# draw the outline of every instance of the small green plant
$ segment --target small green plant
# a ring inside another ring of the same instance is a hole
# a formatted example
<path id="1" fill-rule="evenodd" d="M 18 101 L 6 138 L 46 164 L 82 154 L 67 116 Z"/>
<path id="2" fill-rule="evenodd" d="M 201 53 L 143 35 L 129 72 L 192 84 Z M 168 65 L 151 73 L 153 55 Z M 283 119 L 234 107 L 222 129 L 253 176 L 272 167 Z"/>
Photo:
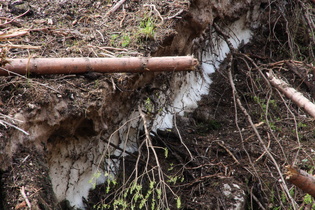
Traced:
<path id="1" fill-rule="evenodd" d="M 92 177 L 89 181 L 90 185 L 91 183 L 92 185 L 93 190 L 96 186 L 96 180 L 101 176 L 101 172 L 98 171 L 94 173 Z"/>
<path id="2" fill-rule="evenodd" d="M 270 129 L 274 131 L 278 129 L 277 128 L 274 122 L 269 122 Z M 262 121 L 266 123 L 266 121 L 264 120 Z"/>
<path id="3" fill-rule="evenodd" d="M 253 98 L 256 103 L 260 105 L 264 113 L 265 111 L 266 113 L 267 105 L 268 102 L 268 105 L 273 107 L 274 108 L 278 107 L 277 106 L 276 100 L 271 99 L 267 101 L 265 100 L 267 99 L 262 99 L 257 96 L 254 96 Z"/>
<path id="4" fill-rule="evenodd" d="M 162 148 L 164 149 L 164 155 L 166 159 L 168 156 L 168 152 L 169 154 L 168 148 L 164 147 L 166 148 Z"/>
<path id="5" fill-rule="evenodd" d="M 303 201 L 304 203 L 309 205 L 310 203 L 311 205 L 311 209 L 314 210 L 315 208 L 315 201 L 313 197 L 311 195 L 307 194 L 303 197 Z"/>
<path id="6" fill-rule="evenodd" d="M 96 88 L 100 87 L 99 86 L 99 80 L 98 79 L 93 82 L 95 83 L 94 86 Z"/>
<path id="7" fill-rule="evenodd" d="M 144 106 L 147 112 L 152 113 L 153 113 L 154 109 L 154 105 L 152 101 L 149 97 L 147 97 L 144 103 Z"/>
<path id="8" fill-rule="evenodd" d="M 125 33 L 122 37 L 122 44 L 121 42 L 122 47 L 127 47 L 130 43 L 130 35 L 128 32 L 126 35 Z"/>
<path id="9" fill-rule="evenodd" d="M 182 183 L 184 181 L 184 177 L 182 176 L 171 176 L 173 177 L 169 177 L 169 180 L 168 178 L 167 182 L 176 185 L 174 184 L 178 183 L 178 181 Z"/>
<path id="10" fill-rule="evenodd" d="M 143 189 L 142 185 L 139 184 L 135 182 L 131 183 L 128 188 L 125 189 L 123 193 L 122 193 L 116 198 L 112 204 L 112 206 L 108 205 L 107 204 L 106 209 L 110 208 L 115 209 L 129 209 L 129 207 L 132 209 L 142 209 L 146 206 L 150 206 L 152 210 L 153 209 L 157 209 L 159 205 L 159 201 L 161 198 L 162 193 L 162 189 L 157 184 L 155 181 L 150 181 L 147 189 Z"/>
<path id="11" fill-rule="evenodd" d="M 299 128 L 303 128 L 308 126 L 304 123 L 300 122 L 299 121 L 297 127 Z"/>
<path id="12" fill-rule="evenodd" d="M 172 171 L 174 168 L 174 164 L 172 163 L 170 163 L 170 168 L 169 166 L 168 171 Z"/>
<path id="13" fill-rule="evenodd" d="M 147 184 L 138 183 L 139 179 L 135 179 L 130 182 L 125 184 L 123 188 L 119 185 L 116 179 L 115 179 L 107 173 L 105 175 L 107 178 L 105 190 L 106 195 L 115 194 L 115 197 L 109 202 L 100 203 L 93 206 L 94 209 L 150 209 L 154 210 L 157 209 L 161 209 L 163 205 L 161 201 L 163 198 L 163 191 L 162 187 L 161 182 L 154 181 L 154 177 L 151 181 L 148 180 Z M 180 208 L 181 206 L 181 202 L 180 198 L 174 194 L 177 207 Z M 179 181 L 183 182 L 184 178 L 177 176 L 173 178 L 172 183 Z M 90 182 L 95 183 L 96 179 L 101 175 L 98 171 L 93 177 Z"/>
<path id="14" fill-rule="evenodd" d="M 176 200 L 177 205 L 177 209 L 181 208 L 181 200 L 179 196 Z"/>
<path id="15" fill-rule="evenodd" d="M 149 17 L 147 17 L 143 19 L 140 23 L 139 28 L 140 26 L 139 33 L 140 36 L 145 38 L 146 39 L 150 39 L 154 38 L 155 33 L 154 28 L 155 30 L 155 26 L 153 18 Z"/>
<path id="16" fill-rule="evenodd" d="M 271 190 L 271 198 L 270 199 L 271 203 L 274 203 L 275 199 L 275 194 L 274 190 Z"/>
<path id="17" fill-rule="evenodd" d="M 117 46 L 117 40 L 119 36 L 118 34 L 114 34 L 110 36 L 110 42 L 111 46 Z"/>

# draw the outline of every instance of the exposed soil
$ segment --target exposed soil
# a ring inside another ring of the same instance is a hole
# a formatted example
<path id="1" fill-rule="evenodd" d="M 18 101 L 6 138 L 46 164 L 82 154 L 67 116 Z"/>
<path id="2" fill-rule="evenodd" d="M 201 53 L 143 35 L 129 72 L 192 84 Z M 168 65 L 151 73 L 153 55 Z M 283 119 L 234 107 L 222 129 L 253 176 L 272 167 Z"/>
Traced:
<path id="1" fill-rule="evenodd" d="M 174 130 L 151 132 L 152 144 L 160 149 L 156 150 L 164 173 L 168 177 L 179 177 L 176 182 L 168 182 L 171 190 L 167 190 L 168 204 L 171 209 L 176 209 L 176 195 L 181 198 L 181 209 L 235 209 L 236 197 L 242 194 L 245 200 L 239 209 L 289 209 L 292 205 L 284 192 L 277 166 L 283 173 L 285 165 L 291 164 L 308 171 L 314 170 L 314 132 L 315 122 L 302 110 L 272 87 L 264 76 L 266 71 L 272 70 L 312 100 L 314 95 L 313 73 L 312 60 L 314 56 L 312 37 L 308 32 L 307 25 L 301 14 L 307 7 L 291 1 L 284 5 L 279 2 L 248 3 L 240 0 L 230 5 L 229 1 L 223 1 L 219 4 L 206 1 L 191 1 L 182 0 L 166 1 L 140 0 L 126 1 L 122 7 L 112 14 L 105 14 L 115 3 L 111 1 L 52 1 L 31 0 L 27 1 L 1 1 L 0 20 L 1 33 L 28 30 L 27 35 L 1 39 L 1 64 L 6 58 L 29 57 L 104 57 L 185 55 L 193 53 L 200 55 L 200 47 L 206 47 L 212 35 L 212 24 L 214 20 L 219 27 L 227 25 L 242 14 L 257 7 L 261 10 L 260 21 L 270 24 L 255 28 L 252 43 L 242 46 L 232 59 L 227 58 L 213 75 L 213 81 L 208 95 L 203 97 L 197 110 L 185 117 L 178 117 Z M 82 142 L 83 151 L 92 150 L 94 165 L 101 157 L 95 155 L 97 150 L 105 145 L 99 139 L 107 139 L 119 126 L 124 117 L 136 109 L 138 104 L 149 96 L 154 95 L 161 84 L 167 84 L 174 75 L 170 73 L 126 74 L 106 74 L 90 73 L 81 75 L 59 75 L 18 77 L 14 76 L 0 78 L 0 156 L 1 166 L 0 179 L 0 209 L 27 209 L 27 203 L 22 191 L 22 186 L 34 209 L 71 209 L 67 201 L 57 202 L 49 175 L 49 166 L 56 164 L 55 158 L 64 154 L 63 148 Z M 141 174 L 148 168 L 153 171 L 156 162 L 152 156 L 146 158 L 146 147 L 123 159 L 117 180 L 122 182 L 127 177 L 134 177 L 133 170 L 137 162 Z M 106 193 L 107 182 L 91 191 L 85 205 L 89 210 L 114 201 L 121 187 L 112 185 L 112 193 Z M 270 160 L 246 116 L 235 102 L 228 75 L 230 61 L 237 92 L 241 101 L 256 127 L 264 143 L 275 159 L 277 164 Z M 302 209 L 310 205 L 304 201 L 304 194 L 298 189 L 287 183 L 293 198 Z M 224 184 L 237 185 L 233 190 L 233 196 L 225 195 Z M 140 179 L 148 192 L 150 179 L 159 175 L 154 174 Z M 65 156 L 78 160 L 86 154 L 68 152 Z M 25 135 L 5 122 L 9 122 L 30 133 L 30 137 Z M 138 143 L 144 142 L 144 130 Z M 10 116 L 24 121 L 11 120 Z M 138 164 L 138 156 L 142 151 L 141 159 Z M 9 44 L 21 45 L 15 48 Z M 33 50 L 31 46 L 41 46 Z M 313 4 L 305 2 L 312 8 Z"/>

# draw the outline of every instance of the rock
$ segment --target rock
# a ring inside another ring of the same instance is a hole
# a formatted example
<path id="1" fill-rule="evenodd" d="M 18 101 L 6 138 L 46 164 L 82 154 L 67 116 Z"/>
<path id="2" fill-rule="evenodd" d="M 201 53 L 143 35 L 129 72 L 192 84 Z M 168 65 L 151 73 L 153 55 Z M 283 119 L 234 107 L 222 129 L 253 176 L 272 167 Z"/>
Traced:
<path id="1" fill-rule="evenodd" d="M 246 195 L 244 190 L 237 184 L 232 184 L 228 183 L 230 184 L 224 184 L 221 188 L 222 194 L 224 197 L 223 199 L 226 201 L 222 202 L 227 205 L 225 209 L 230 210 L 239 210 L 244 209 L 246 202 Z"/>

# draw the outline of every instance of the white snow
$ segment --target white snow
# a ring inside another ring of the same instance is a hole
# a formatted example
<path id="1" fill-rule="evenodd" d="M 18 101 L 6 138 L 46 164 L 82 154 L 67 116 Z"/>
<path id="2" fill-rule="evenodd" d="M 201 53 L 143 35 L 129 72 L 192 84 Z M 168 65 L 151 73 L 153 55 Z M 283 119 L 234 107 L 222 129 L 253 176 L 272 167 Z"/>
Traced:
<path id="1" fill-rule="evenodd" d="M 202 53 L 202 72 L 176 73 L 178 74 L 173 81 L 172 90 L 161 94 L 161 98 L 171 95 L 174 100 L 169 106 L 164 108 L 160 115 L 156 116 L 153 122 L 153 130 L 172 128 L 174 115 L 179 115 L 183 116 L 186 112 L 192 112 L 196 107 L 197 109 L 198 102 L 204 94 L 208 94 L 211 81 L 210 76 L 219 66 L 230 50 L 225 42 L 216 36 L 211 40 L 212 48 L 207 51 Z M 52 179 L 53 186 L 58 199 L 59 200 L 68 199 L 71 206 L 75 206 L 78 208 L 83 208 L 82 197 L 87 198 L 89 190 L 93 187 L 90 181 L 96 172 L 96 167 L 85 171 L 78 165 L 79 170 L 73 165 L 67 168 L 71 168 L 70 171 L 58 172 L 52 170 L 50 174 Z M 120 147 L 125 149 L 130 152 L 136 151 L 135 144 L 138 132 L 138 128 L 143 126 L 139 117 L 137 120 L 132 120 L 126 124 L 125 128 L 120 129 L 118 134 L 113 137 L 122 140 Z M 224 30 L 230 32 L 231 37 L 230 41 L 236 49 L 241 43 L 247 43 L 251 37 L 251 31 L 247 28 L 245 26 L 246 19 L 243 17 Z M 109 159 L 105 161 L 106 165 L 104 168 L 109 167 L 115 171 L 119 165 L 119 163 Z M 95 183 L 99 184 L 106 182 L 106 177 L 102 175 Z M 134 112 L 126 119 L 126 123 L 129 119 L 133 119 L 140 113 Z M 114 155 L 121 155 L 121 150 L 115 150 Z M 72 164 L 66 161 L 62 164 Z M 67 179 L 70 174 L 71 177 L 69 181 Z M 61 176 L 53 176 L 55 173 Z M 100 171 L 103 175 L 104 171 Z"/>
<path id="2" fill-rule="evenodd" d="M 185 112 L 190 112 L 197 108 L 197 102 L 201 99 L 202 95 L 208 94 L 210 84 L 212 83 L 210 76 L 219 66 L 221 62 L 225 59 L 226 55 L 231 51 L 225 41 L 215 36 L 211 41 L 214 46 L 206 52 L 203 52 L 202 57 L 202 73 L 197 72 L 183 73 L 174 80 L 174 84 L 179 84 L 177 89 L 173 90 L 175 95 L 173 103 L 166 108 L 162 113 L 155 118 L 153 125 L 153 130 L 159 129 L 163 130 L 168 129 L 173 127 L 173 120 L 174 114 L 179 114 L 177 115 L 183 116 Z M 247 43 L 250 39 L 252 35 L 251 31 L 245 27 L 245 23 L 246 19 L 244 17 L 233 23 L 230 27 L 225 29 L 231 35 L 230 41 L 235 49 L 242 43 Z"/>

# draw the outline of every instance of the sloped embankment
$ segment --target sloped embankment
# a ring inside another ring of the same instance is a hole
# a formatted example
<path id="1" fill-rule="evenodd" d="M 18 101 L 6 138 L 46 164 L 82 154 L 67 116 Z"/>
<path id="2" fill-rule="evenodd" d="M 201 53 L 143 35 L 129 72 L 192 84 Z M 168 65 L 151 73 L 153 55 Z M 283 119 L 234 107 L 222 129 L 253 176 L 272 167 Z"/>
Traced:
<path id="1" fill-rule="evenodd" d="M 165 27 L 157 30 L 164 31 L 158 41 L 147 37 L 145 43 L 139 43 L 150 49 L 141 49 L 143 53 L 153 56 L 183 55 L 194 54 L 203 62 L 202 68 L 195 72 L 187 73 L 152 73 L 129 75 L 124 74 L 114 75 L 70 75 L 39 77 L 27 79 L 15 77 L 2 78 L 1 95 L 4 120 L 13 122 L 28 135 L 14 128 L 1 129 L 1 152 L 0 159 L 2 163 L 1 183 L 4 208 L 10 209 L 28 205 L 26 197 L 34 208 L 67 208 L 65 206 L 84 207 L 82 197 L 87 199 L 89 191 L 94 185 L 103 183 L 109 177 L 118 175 L 124 171 L 120 167 L 126 154 L 139 153 L 138 147 L 146 142 L 144 132 L 152 130 L 154 134 L 160 129 L 172 129 L 177 115 L 189 115 L 197 106 L 202 94 L 207 94 L 211 81 L 209 75 L 219 64 L 229 50 L 226 44 L 213 29 L 212 25 L 216 23 L 225 31 L 231 33 L 231 41 L 235 47 L 249 40 L 251 24 L 256 20 L 259 8 L 258 2 L 240 1 L 225 1 L 209 3 L 208 1 L 194 1 L 177 16 L 175 21 L 170 24 L 172 31 L 167 35 Z M 87 37 L 74 31 L 66 32 L 66 35 L 74 37 L 72 41 L 64 45 L 67 49 L 60 52 L 60 56 L 81 54 L 80 49 L 75 49 L 73 40 L 78 42 L 87 39 L 98 40 L 92 37 Z M 143 1 L 132 5 L 141 9 L 144 3 L 150 3 L 147 7 L 154 15 L 161 5 Z M 40 11 L 35 10 L 36 3 L 29 5 L 34 14 L 24 17 L 40 22 Z M 167 195 L 163 194 L 160 206 L 175 208 L 175 202 L 167 200 Z M 74 19 L 84 25 L 94 11 L 89 11 L 89 15 Z M 46 32 L 37 29 L 30 39 L 43 36 Z M 99 38 L 109 42 L 117 39 L 104 35 Z M 49 44 L 56 42 L 56 46 L 67 40 L 51 39 Z M 88 1 L 81 4 L 72 3 L 72 7 L 88 6 Z M 133 7 L 126 5 L 125 11 L 136 13 Z M 94 51 L 88 53 L 83 50 L 82 54 L 92 56 L 99 53 Z M 49 56 L 53 56 L 56 51 L 51 49 Z M 165 13 L 158 14 L 166 20 Z M 165 162 L 159 166 L 170 167 Z M 58 14 L 51 7 L 51 14 Z M 44 10 L 39 1 L 37 6 Z M 106 19 L 111 25 L 114 20 Z M 70 201 L 62 204 L 57 204 L 65 200 Z M 167 184 L 161 188 L 166 191 Z M 51 33 L 63 33 L 55 30 Z M 76 14 L 69 14 L 71 19 Z M 170 21 L 175 17 L 168 16 Z M 47 13 L 43 17 L 50 17 Z M 175 1 L 171 5 L 179 3 Z M 121 23 L 124 19 L 115 23 Z"/>

